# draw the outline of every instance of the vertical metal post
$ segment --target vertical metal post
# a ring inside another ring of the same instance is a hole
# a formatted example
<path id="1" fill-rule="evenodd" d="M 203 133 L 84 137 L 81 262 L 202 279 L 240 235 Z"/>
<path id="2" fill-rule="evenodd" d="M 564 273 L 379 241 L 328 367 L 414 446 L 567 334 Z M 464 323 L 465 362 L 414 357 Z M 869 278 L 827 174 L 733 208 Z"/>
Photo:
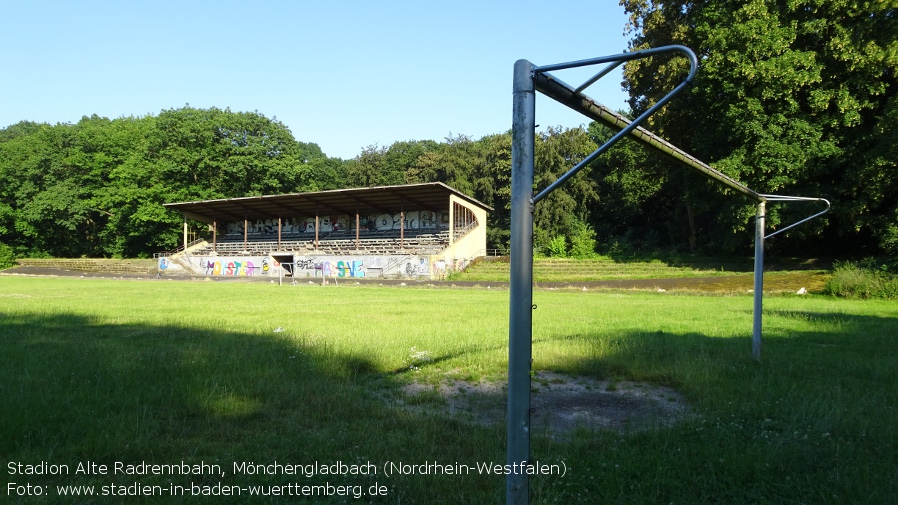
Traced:
<path id="1" fill-rule="evenodd" d="M 763 284 L 764 254 L 766 203 L 767 202 L 763 200 L 758 203 L 756 219 L 755 246 L 754 279 L 754 291 L 752 352 L 754 359 L 760 362 L 761 354 L 762 316 Z"/>
<path id="2" fill-rule="evenodd" d="M 506 479 L 506 504 L 511 505 L 523 505 L 529 503 L 529 477 L 522 468 L 530 463 L 530 380 L 532 349 L 532 278 L 533 256 L 533 218 L 532 199 L 534 175 L 535 97 L 532 64 L 525 60 L 518 60 L 514 66 L 512 154 L 511 203 L 510 300 L 507 442 L 507 463 L 519 471 L 510 473 Z"/>
<path id="3" fill-rule="evenodd" d="M 188 225 L 186 212 L 183 217 L 184 217 L 183 224 L 183 243 L 184 251 L 186 252 L 188 245 Z"/>

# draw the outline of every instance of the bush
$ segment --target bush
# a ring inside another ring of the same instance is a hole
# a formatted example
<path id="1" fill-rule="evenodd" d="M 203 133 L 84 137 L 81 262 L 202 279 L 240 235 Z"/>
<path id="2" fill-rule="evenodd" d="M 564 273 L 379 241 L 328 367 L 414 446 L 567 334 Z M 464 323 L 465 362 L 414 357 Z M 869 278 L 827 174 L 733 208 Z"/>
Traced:
<path id="1" fill-rule="evenodd" d="M 564 258 L 568 256 L 566 238 L 562 235 L 558 235 L 550 240 L 546 247 L 546 252 L 548 256 L 555 257 Z"/>
<path id="2" fill-rule="evenodd" d="M 13 249 L 9 246 L 0 242 L 0 269 L 4 269 L 9 268 L 16 265 L 15 261 L 16 259 Z"/>
<path id="3" fill-rule="evenodd" d="M 596 256 L 596 234 L 592 227 L 582 221 L 577 220 L 574 225 L 572 230 L 570 256 L 576 258 L 581 259 L 592 258 Z"/>
<path id="4" fill-rule="evenodd" d="M 825 284 L 824 292 L 831 295 L 849 298 L 872 299 L 898 299 L 898 275 L 889 272 L 889 268 L 884 264 L 878 266 L 871 260 L 866 260 L 860 263 L 846 262 L 835 263 L 831 278 Z"/>

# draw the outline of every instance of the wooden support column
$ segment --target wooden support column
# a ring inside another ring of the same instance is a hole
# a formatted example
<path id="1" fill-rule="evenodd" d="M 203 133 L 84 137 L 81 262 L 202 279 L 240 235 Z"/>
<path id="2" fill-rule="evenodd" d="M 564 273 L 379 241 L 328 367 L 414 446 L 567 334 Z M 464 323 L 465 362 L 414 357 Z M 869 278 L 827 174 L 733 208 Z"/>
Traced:
<path id="1" fill-rule="evenodd" d="M 356 219 L 356 240 L 355 249 L 359 251 L 360 239 L 360 218 L 358 208 L 358 202 L 356 205 L 356 211 L 355 215 Z"/>
<path id="2" fill-rule="evenodd" d="M 212 227 L 213 235 L 213 247 L 212 249 L 213 253 L 217 253 L 217 219 L 213 219 Z"/>

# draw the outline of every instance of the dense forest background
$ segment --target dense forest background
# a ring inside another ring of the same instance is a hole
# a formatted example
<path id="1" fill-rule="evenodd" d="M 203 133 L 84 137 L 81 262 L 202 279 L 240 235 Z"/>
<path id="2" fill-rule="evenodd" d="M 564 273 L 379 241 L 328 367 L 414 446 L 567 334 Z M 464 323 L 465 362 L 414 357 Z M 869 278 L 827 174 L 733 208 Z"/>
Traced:
<path id="1" fill-rule="evenodd" d="M 823 218 L 791 230 L 768 245 L 776 251 L 806 256 L 891 255 L 898 253 L 898 117 L 898 8 L 895 1 L 818 0 L 684 1 L 621 0 L 631 17 L 627 29 L 632 50 L 678 43 L 694 49 L 701 65 L 695 85 L 650 119 L 649 129 L 761 193 L 824 197 L 832 201 L 832 211 Z M 350 161 L 329 157 L 315 144 L 295 139 L 285 124 L 257 113 L 183 107 L 148 116 L 111 119 L 91 115 L 74 124 L 41 124 L 25 121 L 0 129 L 0 245 L 11 247 L 18 256 L 99 257 L 146 257 L 179 244 L 182 216 L 161 206 L 168 202 L 436 181 L 445 183 L 495 208 L 489 221 L 488 248 L 508 249 L 511 143 L 510 131 L 475 139 L 459 134 L 442 140 L 400 140 L 389 146 L 369 146 Z M 754 203 L 626 140 L 592 163 L 535 208 L 535 243 L 544 253 L 586 255 L 594 248 L 604 253 L 673 251 L 712 254 L 752 254 Z M 536 188 L 543 189 L 614 133 L 595 123 L 583 128 L 548 127 L 536 139 Z M 657 57 L 627 63 L 624 76 L 633 116 L 647 109 L 686 75 L 684 59 Z M 817 211 L 803 204 L 772 205 L 767 220 L 773 228 Z"/>

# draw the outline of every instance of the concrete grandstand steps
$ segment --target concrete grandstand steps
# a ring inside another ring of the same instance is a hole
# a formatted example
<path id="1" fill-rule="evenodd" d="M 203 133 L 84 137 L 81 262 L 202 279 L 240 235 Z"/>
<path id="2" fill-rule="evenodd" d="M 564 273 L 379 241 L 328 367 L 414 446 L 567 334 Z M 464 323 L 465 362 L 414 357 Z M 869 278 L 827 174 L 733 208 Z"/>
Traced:
<path id="1" fill-rule="evenodd" d="M 279 247 L 276 239 L 256 236 L 246 240 L 230 235 L 216 243 L 214 249 L 217 255 L 248 255 L 267 254 L 273 251 L 291 251 L 299 253 L 350 254 L 375 254 L 379 255 L 398 254 L 435 254 L 449 246 L 449 233 L 445 230 L 429 229 L 425 230 L 406 230 L 401 240 L 399 230 L 370 231 L 362 232 L 357 242 L 354 231 L 340 231 L 323 233 L 319 235 L 317 250 L 314 237 L 307 234 L 301 239 L 291 238 L 282 240 Z M 213 256 L 213 244 L 207 243 L 202 247 L 190 251 L 193 256 Z"/>
<path id="2" fill-rule="evenodd" d="M 79 270 L 89 272 L 98 272 L 114 274 L 155 274 L 157 267 L 156 260 L 150 259 L 124 259 L 78 258 L 58 258 L 54 259 L 20 259 L 16 262 L 22 266 L 31 266 L 45 268 L 52 268 L 68 270 Z"/>
<path id="3" fill-rule="evenodd" d="M 533 269 L 534 279 L 541 280 L 574 279 L 587 280 L 604 280 L 629 278 L 633 279 L 666 278 L 731 274 L 750 274 L 753 270 L 753 259 L 748 257 L 723 257 L 719 258 L 689 257 L 658 259 L 615 259 L 605 257 L 580 260 L 576 259 L 540 258 L 535 259 Z M 470 267 L 465 274 L 470 280 L 489 279 L 506 279 L 509 274 L 508 256 L 495 258 L 484 258 Z M 788 270 L 812 270 L 829 268 L 830 263 L 825 260 L 815 261 L 797 261 L 786 258 L 777 258 L 769 261 L 765 266 L 765 271 Z"/>
<path id="4" fill-rule="evenodd" d="M 751 271 L 751 263 L 744 265 L 737 261 L 724 266 L 720 263 L 699 261 L 689 263 L 681 262 L 665 262 L 658 260 L 634 261 L 616 261 L 608 258 L 584 260 L 568 259 L 543 258 L 534 261 L 534 278 L 539 279 L 567 277 L 585 279 L 589 278 L 602 279 L 625 278 L 659 278 L 686 275 L 697 272 L 713 273 L 718 272 L 740 272 Z M 509 264 L 505 261 L 479 261 L 470 273 L 480 275 L 508 275 Z"/>

